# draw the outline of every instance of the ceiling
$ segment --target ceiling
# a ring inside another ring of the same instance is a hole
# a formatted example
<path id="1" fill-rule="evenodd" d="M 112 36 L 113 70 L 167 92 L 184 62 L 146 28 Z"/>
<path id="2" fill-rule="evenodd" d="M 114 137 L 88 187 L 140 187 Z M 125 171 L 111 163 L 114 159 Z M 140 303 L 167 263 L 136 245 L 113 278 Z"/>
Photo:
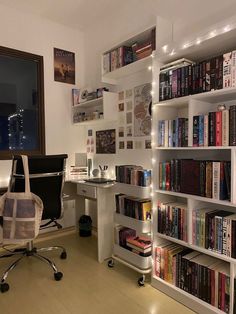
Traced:
<path id="1" fill-rule="evenodd" d="M 220 19 L 224 19 L 231 15 L 236 15 L 236 0 L 39 0 L 0 0 L 0 4 L 22 11 L 39 16 L 64 25 L 85 31 L 92 27 L 96 27 L 97 23 L 104 21 L 109 17 L 109 21 L 113 17 L 122 19 L 122 15 L 129 15 L 131 20 L 137 18 L 141 20 L 143 15 L 150 17 L 150 21 L 154 19 L 156 14 L 181 24 L 187 24 L 191 21 L 191 24 L 207 21 L 211 23 L 215 23 Z"/>

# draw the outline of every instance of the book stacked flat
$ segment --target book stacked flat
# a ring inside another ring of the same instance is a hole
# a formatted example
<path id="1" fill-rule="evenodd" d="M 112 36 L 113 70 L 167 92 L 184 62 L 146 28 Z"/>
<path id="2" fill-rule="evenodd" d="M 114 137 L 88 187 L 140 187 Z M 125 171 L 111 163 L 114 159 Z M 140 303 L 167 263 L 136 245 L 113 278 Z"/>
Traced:
<path id="1" fill-rule="evenodd" d="M 192 234 L 192 240 L 195 245 L 211 250 L 229 257 L 236 258 L 236 245 L 235 241 L 236 229 L 236 215 L 231 212 L 219 210 L 214 210 L 207 208 L 200 209 L 193 209 L 192 221 L 193 225 Z"/>
<path id="2" fill-rule="evenodd" d="M 123 194 L 117 194 L 115 195 L 116 207 L 116 212 L 121 214 L 127 216 L 140 220 L 144 221 L 152 219 L 151 218 L 151 200 L 149 199 L 144 199 L 133 197 Z"/>
<path id="3" fill-rule="evenodd" d="M 163 69 L 160 74 L 160 101 L 201 93 L 225 88 L 236 87 L 236 49 L 234 51 L 194 64 L 180 66 L 176 69 Z"/>
<path id="4" fill-rule="evenodd" d="M 161 147 L 187 147 L 188 145 L 188 118 L 177 118 L 174 120 L 159 120 L 158 123 L 158 146 Z"/>
<path id="5" fill-rule="evenodd" d="M 150 256 L 152 252 L 152 244 L 150 238 L 145 237 L 141 236 L 137 236 L 135 237 L 131 237 L 126 239 L 127 246 L 132 252 L 145 257 Z"/>
<path id="6" fill-rule="evenodd" d="M 155 272 L 156 276 L 170 283 L 219 309 L 229 314 L 230 298 L 230 264 L 219 260 L 210 256 L 197 252 L 169 242 L 162 242 L 164 243 L 155 248 Z"/>
<path id="7" fill-rule="evenodd" d="M 222 200 L 231 200 L 231 161 L 216 161 L 185 159 L 173 159 L 170 161 L 159 162 L 159 186 L 160 190 L 164 190 L 184 193 Z"/>
<path id="8" fill-rule="evenodd" d="M 141 166 L 131 165 L 122 165 L 118 166 L 115 166 L 116 180 L 118 182 L 123 183 L 140 186 L 146 187 L 150 186 L 151 182 L 151 170 L 145 169 L 144 170 Z"/>
<path id="9" fill-rule="evenodd" d="M 158 218 L 158 232 L 166 235 L 180 240 L 187 241 L 187 211 L 186 204 L 172 203 L 166 203 L 158 202 L 157 206 Z"/>

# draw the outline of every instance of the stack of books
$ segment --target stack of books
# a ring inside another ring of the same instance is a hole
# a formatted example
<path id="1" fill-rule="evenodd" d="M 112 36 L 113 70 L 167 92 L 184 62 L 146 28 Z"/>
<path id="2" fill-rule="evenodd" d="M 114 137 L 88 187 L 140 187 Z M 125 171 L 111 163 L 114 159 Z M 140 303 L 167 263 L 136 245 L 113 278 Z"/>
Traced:
<path id="1" fill-rule="evenodd" d="M 174 120 L 159 120 L 158 123 L 158 146 L 161 147 L 187 147 L 188 145 L 188 118 L 177 118 Z"/>
<path id="2" fill-rule="evenodd" d="M 123 183 L 140 186 L 146 187 L 150 186 L 151 182 L 151 170 L 144 169 L 140 166 L 132 165 L 121 165 L 115 167 L 116 179 L 117 182 Z"/>
<path id="3" fill-rule="evenodd" d="M 195 195 L 222 200 L 230 200 L 231 194 L 231 161 L 210 161 L 204 160 L 182 159 L 173 159 L 170 161 L 159 162 L 159 188 L 162 190 L 172 191 Z"/>
<path id="4" fill-rule="evenodd" d="M 122 247 L 127 249 L 126 240 L 127 238 L 131 237 L 135 237 L 136 235 L 136 231 L 133 229 L 121 226 L 122 225 L 117 225 L 115 229 L 115 243 L 121 246 Z"/>
<path id="5" fill-rule="evenodd" d="M 160 101 L 166 100 L 179 97 L 221 89 L 225 88 L 236 87 L 236 50 L 212 58 L 195 64 L 191 64 L 180 66 L 176 69 L 170 69 L 168 68 L 161 70 L 160 77 Z"/>
<path id="6" fill-rule="evenodd" d="M 151 219 L 151 208 L 152 208 L 150 199 L 143 199 L 126 195 L 124 194 L 117 194 L 115 195 L 116 207 L 116 212 L 121 214 L 127 216 L 140 220 L 146 221 Z"/>
<path id="7" fill-rule="evenodd" d="M 230 298 L 230 264 L 215 258 L 172 243 L 164 242 L 164 243 L 155 248 L 155 272 L 156 276 L 170 283 L 221 310 L 229 314 Z"/>
<path id="8" fill-rule="evenodd" d="M 127 246 L 132 252 L 144 257 L 148 257 L 149 256 L 152 254 L 152 244 L 150 238 L 141 236 L 135 236 L 137 237 L 133 237 L 127 238 Z"/>
<path id="9" fill-rule="evenodd" d="M 157 206 L 158 218 L 158 232 L 177 239 L 182 240 L 187 242 L 187 209 L 186 204 L 172 203 L 166 203 L 158 202 Z"/>
<path id="10" fill-rule="evenodd" d="M 236 258 L 236 243 L 235 239 L 236 231 L 236 215 L 231 212 L 219 210 L 215 209 L 203 208 L 201 209 L 194 209 L 192 216 L 192 240 L 193 244 L 216 252 L 225 255 L 229 257 Z"/>

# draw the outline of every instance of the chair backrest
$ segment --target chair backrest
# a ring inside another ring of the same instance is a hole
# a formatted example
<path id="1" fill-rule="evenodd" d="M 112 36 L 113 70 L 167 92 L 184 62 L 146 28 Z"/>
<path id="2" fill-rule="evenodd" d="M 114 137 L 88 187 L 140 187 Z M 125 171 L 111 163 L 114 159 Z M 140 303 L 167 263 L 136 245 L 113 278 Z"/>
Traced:
<path id="1" fill-rule="evenodd" d="M 65 154 L 60 155 L 34 156 L 29 156 L 28 159 L 30 179 L 30 184 L 31 192 L 39 196 L 42 200 L 44 205 L 44 209 L 43 213 L 42 220 L 50 219 L 51 220 L 55 220 L 61 218 L 63 214 L 63 209 L 62 194 L 64 182 L 66 158 L 69 157 Z M 10 184 L 12 192 L 23 192 L 25 187 L 24 178 L 24 174 L 22 160 L 20 156 L 14 156 L 13 160 L 11 178 Z"/>

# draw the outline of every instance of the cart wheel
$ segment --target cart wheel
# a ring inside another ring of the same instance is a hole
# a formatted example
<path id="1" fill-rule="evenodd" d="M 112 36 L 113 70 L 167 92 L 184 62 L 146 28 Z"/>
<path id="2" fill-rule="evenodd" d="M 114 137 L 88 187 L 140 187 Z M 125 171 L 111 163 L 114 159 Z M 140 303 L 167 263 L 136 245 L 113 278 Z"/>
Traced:
<path id="1" fill-rule="evenodd" d="M 138 281 L 138 285 L 141 287 L 145 285 L 145 276 L 143 276 L 139 278 Z"/>
<path id="2" fill-rule="evenodd" d="M 109 260 L 107 265 L 108 265 L 109 268 L 113 268 L 114 266 L 114 260 L 110 259 L 112 260 Z"/>

